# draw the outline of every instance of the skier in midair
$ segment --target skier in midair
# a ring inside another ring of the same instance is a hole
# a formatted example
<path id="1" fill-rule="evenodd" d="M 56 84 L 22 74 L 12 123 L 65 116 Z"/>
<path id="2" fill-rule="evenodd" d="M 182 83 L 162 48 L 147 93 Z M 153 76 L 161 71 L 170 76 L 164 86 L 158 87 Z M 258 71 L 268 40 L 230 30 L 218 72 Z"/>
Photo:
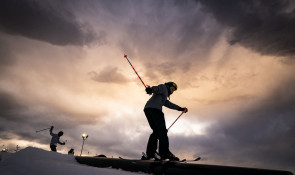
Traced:
<path id="1" fill-rule="evenodd" d="M 57 143 L 59 143 L 61 145 L 65 145 L 65 142 L 60 142 L 60 138 L 63 134 L 63 131 L 61 131 L 57 134 L 53 133 L 52 131 L 54 127 L 55 126 L 51 126 L 50 131 L 50 135 L 52 136 L 50 144 L 51 151 L 52 151 L 56 152 L 57 150 L 56 151 Z"/>
<path id="2" fill-rule="evenodd" d="M 164 114 L 162 111 L 162 106 L 168 107 L 168 108 L 180 111 L 186 112 L 188 111 L 186 107 L 181 107 L 169 101 L 170 100 L 170 96 L 173 92 L 177 90 L 177 85 L 173 82 L 166 82 L 168 83 L 157 85 L 159 86 L 146 87 L 146 93 L 150 95 L 153 94 L 151 98 L 147 102 L 144 108 L 144 112 L 150 126 L 153 131 L 149 138 L 146 151 L 146 157 L 143 156 L 142 159 L 151 159 L 155 158 L 155 154 L 157 149 L 158 141 L 159 139 L 159 152 L 161 159 L 168 159 L 174 161 L 179 161 L 179 158 L 172 154 L 169 149 L 169 141 L 165 121 Z"/>

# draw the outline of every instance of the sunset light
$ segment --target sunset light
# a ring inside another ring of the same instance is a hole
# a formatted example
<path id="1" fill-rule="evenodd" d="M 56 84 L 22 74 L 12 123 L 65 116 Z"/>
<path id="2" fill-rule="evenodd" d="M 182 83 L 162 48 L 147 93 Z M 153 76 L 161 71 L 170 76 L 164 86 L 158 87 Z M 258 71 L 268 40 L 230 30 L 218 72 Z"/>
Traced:
<path id="1" fill-rule="evenodd" d="M 113 0 L 76 0 L 70 1 L 44 0 L 5 0 L 0 2 L 0 143 L 10 150 L 14 150 L 18 144 L 21 150 L 29 146 L 50 150 L 50 127 L 54 125 L 54 133 L 64 132 L 61 141 L 67 144 L 57 146 L 57 152 L 66 153 L 72 148 L 82 155 L 81 145 L 83 140 L 83 153 L 92 156 L 102 154 L 112 157 L 123 156 L 139 160 L 146 151 L 152 133 L 158 145 L 159 138 L 165 140 L 168 134 L 168 149 L 164 149 L 162 157 L 170 152 L 179 158 L 201 156 L 203 163 L 283 169 L 295 171 L 295 138 L 295 49 L 295 2 L 290 0 L 251 1 L 201 0 Z M 148 101 L 157 94 L 156 100 L 150 106 L 146 107 Z M 179 119 L 166 131 L 180 114 Z M 155 124 L 149 119 L 154 116 Z M 147 107 L 151 113 L 146 114 Z"/>

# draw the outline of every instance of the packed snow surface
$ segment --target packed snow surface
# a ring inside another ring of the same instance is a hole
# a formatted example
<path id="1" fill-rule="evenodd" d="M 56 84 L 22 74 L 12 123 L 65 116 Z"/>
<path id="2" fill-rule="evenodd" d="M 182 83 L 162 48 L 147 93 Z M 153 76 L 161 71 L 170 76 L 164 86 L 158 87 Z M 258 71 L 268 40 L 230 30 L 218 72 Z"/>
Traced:
<path id="1" fill-rule="evenodd" d="M 71 156 L 49 151 L 31 147 L 22 150 L 16 153 L 10 153 L 0 152 L 0 174 L 3 175 L 64 175 L 68 174 L 75 175 L 93 174 L 106 175 L 129 175 L 144 174 L 142 173 L 135 173 L 109 168 L 98 168 L 80 164 L 75 160 L 74 156 Z"/>

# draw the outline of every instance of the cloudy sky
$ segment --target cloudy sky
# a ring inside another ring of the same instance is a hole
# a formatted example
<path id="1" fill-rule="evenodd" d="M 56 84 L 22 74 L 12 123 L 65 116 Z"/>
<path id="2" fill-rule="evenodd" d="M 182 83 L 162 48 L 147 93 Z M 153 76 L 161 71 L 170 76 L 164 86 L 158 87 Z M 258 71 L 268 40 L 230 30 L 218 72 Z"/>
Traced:
<path id="1" fill-rule="evenodd" d="M 133 158 L 141 158 L 141 152 L 145 151 L 148 138 L 151 132 L 143 111 L 144 105 L 150 97 L 145 92 L 143 86 L 124 57 L 126 53 L 146 85 L 156 85 L 171 81 L 177 82 L 179 88 L 171 97 L 171 101 L 178 105 L 190 109 L 175 124 L 168 133 L 171 151 L 179 157 L 188 159 L 198 156 L 203 158 L 202 163 L 279 169 L 295 171 L 295 127 L 295 2 L 290 0 L 257 0 L 253 1 L 227 0 L 137 0 L 87 0 L 83 1 L 73 0 L 60 1 L 56 0 L 1 0 L 0 5 L 0 137 L 1 147 L 8 147 L 13 150 L 17 144 L 22 147 L 35 146 L 49 150 L 50 135 L 47 130 L 36 134 L 36 130 L 55 126 L 54 132 L 65 131 L 61 140 L 67 140 L 67 145 L 58 147 L 59 152 L 66 152 L 73 147 L 78 155 L 82 145 L 81 133 L 85 132 L 90 136 L 85 143 L 84 153 L 89 155 L 104 154 L 108 156 L 123 156 Z M 180 112 L 164 108 L 167 128 L 177 118 Z"/>

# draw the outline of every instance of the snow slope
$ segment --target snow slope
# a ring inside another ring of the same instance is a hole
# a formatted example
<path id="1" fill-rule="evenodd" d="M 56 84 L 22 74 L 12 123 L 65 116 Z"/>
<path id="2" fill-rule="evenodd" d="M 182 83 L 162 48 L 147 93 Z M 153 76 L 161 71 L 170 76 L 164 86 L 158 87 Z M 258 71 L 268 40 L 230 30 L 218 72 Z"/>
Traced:
<path id="1" fill-rule="evenodd" d="M 64 175 L 68 174 L 75 175 L 89 174 L 89 175 L 93 174 L 106 175 L 129 175 L 144 174 L 142 173 L 135 173 L 119 170 L 108 168 L 101 168 L 91 167 L 86 165 L 82 165 L 76 162 L 75 158 L 72 156 L 62 154 L 31 147 L 22 150 L 16 153 L 8 153 L 0 152 L 0 169 L 1 175 L 59 175 Z"/>

